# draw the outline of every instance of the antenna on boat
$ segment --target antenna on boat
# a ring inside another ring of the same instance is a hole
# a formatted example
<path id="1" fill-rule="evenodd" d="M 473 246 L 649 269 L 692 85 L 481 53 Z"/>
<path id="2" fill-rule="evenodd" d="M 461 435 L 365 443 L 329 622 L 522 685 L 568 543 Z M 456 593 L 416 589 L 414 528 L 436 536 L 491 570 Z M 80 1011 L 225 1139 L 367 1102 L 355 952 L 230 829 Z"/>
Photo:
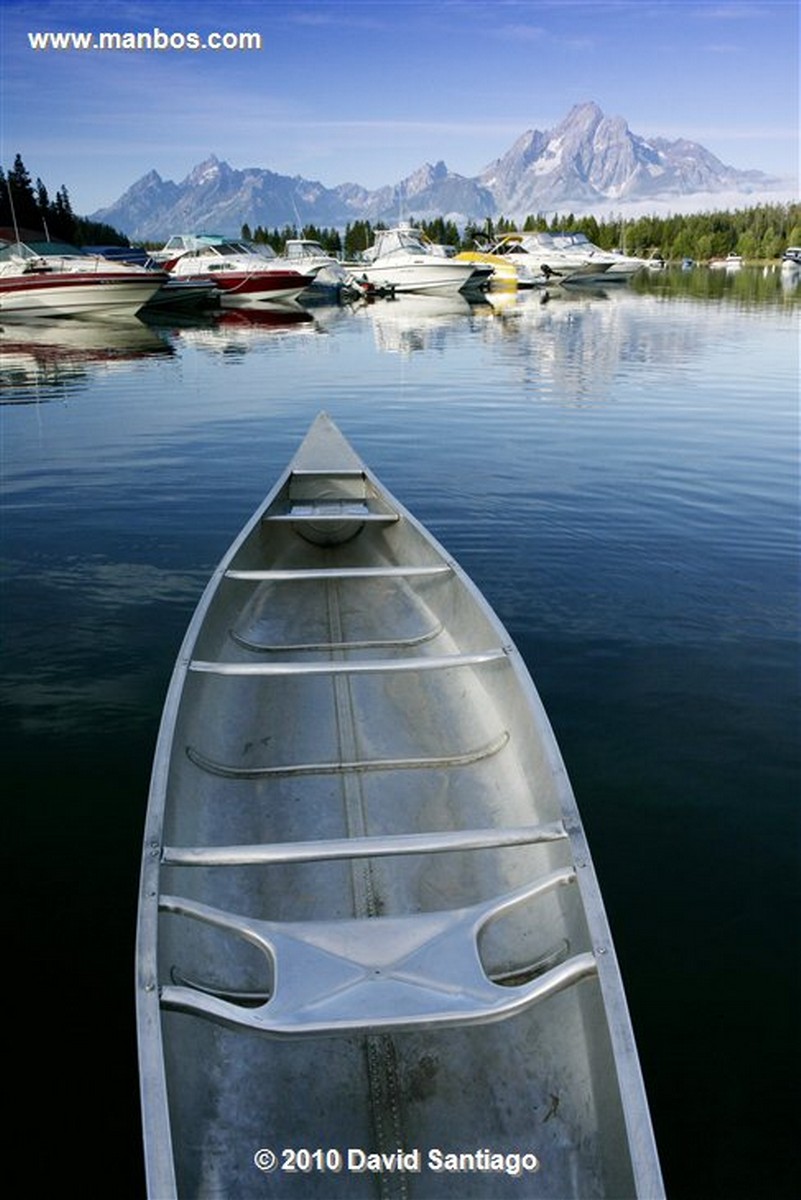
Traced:
<path id="1" fill-rule="evenodd" d="M 303 238 L 303 229 L 301 223 L 300 216 L 295 196 L 295 190 L 294 188 L 291 194 L 292 204 L 296 219 L 298 238 Z M 297 184 L 295 186 L 296 189 Z"/>
<path id="2" fill-rule="evenodd" d="M 11 185 L 10 176 L 6 176 L 6 186 L 8 195 L 13 227 L 17 244 L 21 246 L 21 241 L 19 228 L 17 220 L 16 211 L 13 196 L 13 190 Z"/>

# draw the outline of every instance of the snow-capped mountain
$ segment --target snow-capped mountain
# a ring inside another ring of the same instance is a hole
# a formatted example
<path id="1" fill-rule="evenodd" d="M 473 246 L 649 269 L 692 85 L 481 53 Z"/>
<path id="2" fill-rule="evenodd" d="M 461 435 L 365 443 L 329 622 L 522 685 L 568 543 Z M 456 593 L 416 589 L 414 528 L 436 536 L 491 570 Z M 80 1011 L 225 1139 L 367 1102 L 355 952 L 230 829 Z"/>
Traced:
<path id="1" fill-rule="evenodd" d="M 410 218 L 425 219 L 442 216 L 460 223 L 500 215 L 519 220 L 530 214 L 568 209 L 577 212 L 668 199 L 676 210 L 697 194 L 737 196 L 744 202 L 757 191 L 765 192 L 776 182 L 759 172 L 738 170 L 724 164 L 701 145 L 687 140 L 647 139 L 632 133 L 623 117 L 607 117 L 594 102 L 576 105 L 558 126 L 549 131 L 529 130 L 474 179 L 451 172 L 443 161 L 425 165 L 402 181 L 371 191 L 351 182 L 334 187 L 252 166 L 238 171 L 214 156 L 195 167 L 181 183 L 165 180 L 154 170 L 146 174 L 112 205 L 92 214 L 93 219 L 106 222 L 136 240 L 158 240 L 174 233 L 204 230 L 237 235 L 244 223 L 267 228 L 310 225 L 341 227 L 358 219 L 391 223 Z"/>
<path id="2" fill-rule="evenodd" d="M 531 213 L 561 205 L 578 208 L 610 201 L 628 201 L 652 197 L 685 196 L 693 193 L 748 192 L 768 181 L 758 172 L 739 171 L 727 166 L 702 146 L 684 139 L 672 142 L 662 138 L 648 140 L 632 133 L 623 117 L 606 117 L 596 103 L 589 102 L 575 107 L 554 130 L 543 132 L 536 130 L 525 133 L 504 156 L 485 168 L 478 180 L 492 193 L 499 211 L 509 213 Z"/>

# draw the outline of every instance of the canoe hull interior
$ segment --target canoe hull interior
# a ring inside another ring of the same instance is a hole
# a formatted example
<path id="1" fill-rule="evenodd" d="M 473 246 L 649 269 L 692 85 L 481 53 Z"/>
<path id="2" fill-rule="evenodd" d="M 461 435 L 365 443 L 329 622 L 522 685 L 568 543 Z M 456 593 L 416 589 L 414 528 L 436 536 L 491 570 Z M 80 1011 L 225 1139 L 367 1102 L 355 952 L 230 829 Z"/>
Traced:
<path id="1" fill-rule="evenodd" d="M 379 485 L 322 417 L 288 472 L 215 573 L 187 633 L 167 699 L 154 767 L 146 831 L 138 946 L 139 1037 L 146 1155 L 150 1196 L 443 1197 L 458 1196 L 659 1196 L 661 1186 L 639 1069 L 609 932 L 569 782 L 537 693 L 508 636 L 474 587 L 437 543 Z M 442 978 L 419 988 L 408 949 L 393 948 L 425 915 L 471 908 L 552 877 L 558 883 L 501 912 L 476 935 L 472 952 L 493 993 L 511 998 L 580 962 L 582 973 L 508 1016 L 470 1001 L 449 972 L 450 941 L 442 941 Z M 258 942 L 261 921 L 268 941 L 282 930 L 306 930 L 319 943 L 332 927 L 356 931 L 354 954 L 375 975 L 317 996 L 306 971 Z M 261 1147 L 335 1150 L 344 1156 L 342 1171 L 259 1172 L 253 1158 Z M 448 1152 L 536 1155 L 536 1172 L 434 1170 L 427 1157 L 432 1148 Z M 419 1171 L 347 1170 L 348 1149 L 375 1154 L 420 1151 Z M 466 831 L 488 837 L 482 848 L 451 846 Z M 505 843 L 494 832 L 532 829 L 541 833 Z M 233 917 L 233 928 L 205 918 L 196 906 Z M 410 835 L 429 840 L 413 853 L 402 841 Z"/>

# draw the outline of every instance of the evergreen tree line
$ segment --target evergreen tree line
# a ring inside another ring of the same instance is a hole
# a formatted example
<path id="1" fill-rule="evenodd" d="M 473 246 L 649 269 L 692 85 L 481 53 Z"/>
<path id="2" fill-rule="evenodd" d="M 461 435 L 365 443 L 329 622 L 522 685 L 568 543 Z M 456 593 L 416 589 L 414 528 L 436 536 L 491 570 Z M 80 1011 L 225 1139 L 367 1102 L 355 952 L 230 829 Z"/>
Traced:
<path id="1" fill-rule="evenodd" d="M 462 233 L 454 222 L 441 217 L 429 221 L 409 221 L 433 242 L 454 247 L 458 251 L 489 243 L 509 233 L 573 231 L 583 232 L 591 242 L 605 250 L 621 250 L 633 255 L 679 261 L 688 257 L 700 262 L 735 252 L 750 260 L 768 260 L 780 258 L 787 245 L 801 245 L 801 203 L 758 205 L 744 210 L 639 217 L 631 220 L 555 214 L 550 218 L 542 214 L 528 216 L 521 225 L 504 217 L 469 224 Z M 269 243 L 280 254 L 288 239 L 301 237 L 316 240 L 331 254 L 349 259 L 357 257 L 374 243 L 376 232 L 387 227 L 384 223 L 360 220 L 347 225 L 343 235 L 335 229 L 320 229 L 309 224 L 300 231 L 294 225 L 270 231 L 258 226 L 252 234 L 248 225 L 242 226 L 242 237 Z"/>
<path id="2" fill-rule="evenodd" d="M 0 167 L 0 227 L 37 234 L 40 239 L 65 241 L 75 245 L 129 245 L 128 240 L 116 230 L 103 223 L 94 222 L 73 213 L 67 189 L 62 185 L 52 200 L 46 187 L 39 177 L 34 184 L 21 156 L 17 154 L 12 168 L 6 174 Z"/>

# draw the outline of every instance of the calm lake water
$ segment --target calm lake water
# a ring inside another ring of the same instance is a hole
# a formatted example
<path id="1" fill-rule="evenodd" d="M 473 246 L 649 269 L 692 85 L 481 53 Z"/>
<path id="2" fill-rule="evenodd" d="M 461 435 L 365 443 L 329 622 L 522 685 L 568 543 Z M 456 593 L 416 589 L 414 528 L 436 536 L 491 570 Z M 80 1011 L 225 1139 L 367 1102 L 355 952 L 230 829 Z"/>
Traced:
<path id="1" fill-rule="evenodd" d="M 262 319 L 8 325 L 2 330 L 3 767 L 12 921 L 7 938 L 7 1006 L 28 1086 L 12 1085 L 27 1178 L 91 1198 L 142 1196 L 133 993 L 134 927 L 141 835 L 155 735 L 168 679 L 189 616 L 215 563 L 276 478 L 321 407 L 328 411 L 386 484 L 462 562 L 499 613 L 526 658 L 555 728 L 583 815 L 622 966 L 670 1197 L 775 1199 L 798 1195 L 799 881 L 799 288 L 781 287 L 778 272 L 658 274 L 606 293 L 501 298 L 491 305 L 409 297 L 354 309 L 329 306 Z"/>

